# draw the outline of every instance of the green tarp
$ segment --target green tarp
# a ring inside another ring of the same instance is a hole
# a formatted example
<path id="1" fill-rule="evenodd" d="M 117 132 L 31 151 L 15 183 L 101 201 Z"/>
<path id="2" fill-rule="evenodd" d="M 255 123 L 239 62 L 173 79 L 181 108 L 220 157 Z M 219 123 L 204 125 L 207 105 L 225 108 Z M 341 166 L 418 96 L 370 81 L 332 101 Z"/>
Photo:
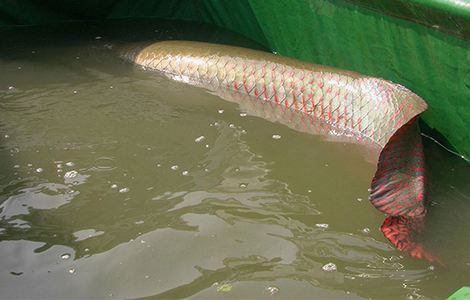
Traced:
<path id="1" fill-rule="evenodd" d="M 465 0 L 399 0 L 395 1 L 383 0 L 169 0 L 99 0 L 42 0 L 0 0 L 0 25 L 9 26 L 42 24 L 54 22 L 78 20 L 96 20 L 120 18 L 155 17 L 169 19 L 200 21 L 216 25 L 240 33 L 281 54 L 320 64 L 334 66 L 388 79 L 406 86 L 424 98 L 429 103 L 429 110 L 422 116 L 426 123 L 445 137 L 459 153 L 470 158 L 470 4 Z"/>
<path id="2" fill-rule="evenodd" d="M 449 297 L 447 300 L 469 300 L 470 298 L 470 287 L 463 287 L 450 296 Z"/>

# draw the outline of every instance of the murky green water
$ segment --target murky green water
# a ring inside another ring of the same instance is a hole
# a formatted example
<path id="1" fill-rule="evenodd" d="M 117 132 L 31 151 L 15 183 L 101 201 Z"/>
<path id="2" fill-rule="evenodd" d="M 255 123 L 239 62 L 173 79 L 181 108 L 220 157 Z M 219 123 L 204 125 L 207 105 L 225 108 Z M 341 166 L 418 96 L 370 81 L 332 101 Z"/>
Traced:
<path id="1" fill-rule="evenodd" d="M 129 23 L 84 24 L 45 28 L 29 28 L 3 33 L 0 57 L 0 298 L 136 298 L 149 296 L 211 298 L 443 298 L 470 281 L 470 168 L 467 163 L 447 153 L 430 141 L 424 141 L 431 181 L 430 196 L 432 202 L 424 241 L 447 264 L 445 268 L 433 267 L 426 262 L 410 258 L 391 247 L 378 228 L 385 217 L 367 202 L 367 191 L 374 169 L 357 146 L 328 142 L 255 117 L 241 115 L 236 104 L 224 101 L 201 89 L 170 81 L 160 76 L 144 72 L 120 60 L 109 46 L 126 41 L 165 38 L 195 39 L 257 47 L 251 43 L 231 34 L 199 25 L 141 21 Z M 321 269 L 326 263 L 335 263 L 338 271 L 328 272 Z"/>

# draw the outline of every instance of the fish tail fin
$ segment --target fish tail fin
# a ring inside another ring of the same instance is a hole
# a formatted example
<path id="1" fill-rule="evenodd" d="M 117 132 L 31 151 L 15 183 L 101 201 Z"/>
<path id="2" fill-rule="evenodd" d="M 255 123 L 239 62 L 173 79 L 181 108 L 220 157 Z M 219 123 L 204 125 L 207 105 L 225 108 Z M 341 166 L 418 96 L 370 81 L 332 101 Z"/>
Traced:
<path id="1" fill-rule="evenodd" d="M 381 230 L 385 237 L 400 251 L 408 253 L 411 256 L 419 259 L 423 259 L 440 266 L 445 266 L 443 262 L 436 256 L 427 250 L 423 244 L 416 241 L 417 235 L 423 231 L 425 224 L 425 220 L 424 216 L 417 217 L 397 216 L 390 216 L 385 219 L 381 227 Z"/>

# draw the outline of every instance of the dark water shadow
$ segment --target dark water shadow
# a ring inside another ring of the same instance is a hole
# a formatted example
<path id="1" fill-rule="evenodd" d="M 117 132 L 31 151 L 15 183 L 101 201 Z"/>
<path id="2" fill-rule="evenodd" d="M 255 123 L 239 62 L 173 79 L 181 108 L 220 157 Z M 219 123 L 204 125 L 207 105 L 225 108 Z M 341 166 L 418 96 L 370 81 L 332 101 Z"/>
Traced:
<path id="1" fill-rule="evenodd" d="M 429 204 L 426 225 L 426 229 L 422 238 L 436 254 L 440 255 L 444 263 L 448 264 L 448 268 L 468 268 L 470 261 L 470 242 L 468 239 L 468 228 L 470 228 L 470 220 L 468 217 L 470 214 L 470 164 L 458 156 L 446 151 L 440 146 L 428 138 L 424 138 L 425 153 L 428 178 L 429 178 L 428 195 Z M 460 261 L 457 265 L 452 265 L 452 262 Z M 457 261 L 455 257 L 461 257 Z"/>

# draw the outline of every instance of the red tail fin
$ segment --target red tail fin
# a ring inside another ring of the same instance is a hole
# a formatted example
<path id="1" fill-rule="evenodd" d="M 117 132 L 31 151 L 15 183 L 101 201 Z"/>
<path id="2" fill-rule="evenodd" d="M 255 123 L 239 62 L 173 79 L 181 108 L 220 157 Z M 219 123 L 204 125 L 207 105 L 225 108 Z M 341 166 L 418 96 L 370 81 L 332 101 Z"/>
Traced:
<path id="1" fill-rule="evenodd" d="M 418 217 L 396 216 L 390 216 L 385 219 L 381 227 L 381 230 L 386 238 L 399 250 L 407 253 L 411 256 L 416 258 L 423 259 L 441 266 L 444 266 L 440 259 L 425 249 L 424 245 L 416 241 L 417 236 L 423 229 L 425 224 L 425 220 L 424 216 Z"/>

